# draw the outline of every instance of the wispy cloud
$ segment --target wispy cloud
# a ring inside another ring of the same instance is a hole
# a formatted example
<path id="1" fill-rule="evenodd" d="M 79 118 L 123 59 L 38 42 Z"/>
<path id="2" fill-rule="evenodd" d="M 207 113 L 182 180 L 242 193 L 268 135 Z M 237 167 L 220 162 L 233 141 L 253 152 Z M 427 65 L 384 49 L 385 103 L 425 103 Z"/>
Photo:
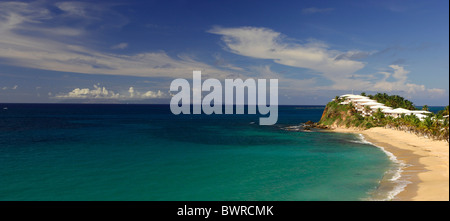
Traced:
<path id="1" fill-rule="evenodd" d="M 367 52 L 363 51 L 353 50 L 354 51 L 349 51 L 336 56 L 335 59 L 336 60 L 342 60 L 340 59 L 349 60 L 358 60 L 366 58 L 376 52 Z"/>
<path id="2" fill-rule="evenodd" d="M 163 51 L 153 51 L 130 55 L 108 53 L 93 49 L 87 45 L 82 45 L 80 39 L 85 39 L 89 37 L 85 28 L 97 25 L 102 27 L 109 23 L 108 19 L 116 14 L 107 7 L 101 7 L 97 4 L 85 2 L 67 2 L 54 4 L 63 12 L 59 14 L 48 9 L 52 6 L 44 3 L 40 1 L 30 3 L 0 2 L 0 56 L 6 64 L 39 69 L 90 74 L 102 74 L 150 77 L 154 76 L 163 77 L 187 77 L 192 76 L 192 70 L 196 69 L 217 77 L 224 77 L 228 73 L 220 69 L 195 60 L 187 56 L 170 57 Z M 112 47 L 122 49 L 129 45 L 124 42 Z M 76 25 L 68 27 L 68 23 Z"/>
<path id="3" fill-rule="evenodd" d="M 308 8 L 305 8 L 301 10 L 302 14 L 308 14 L 325 13 L 330 12 L 334 10 L 334 8 L 321 8 L 312 7 Z"/>
<path id="4" fill-rule="evenodd" d="M 400 65 L 389 65 L 390 70 L 382 71 L 375 73 L 356 73 L 367 65 L 359 60 L 364 59 L 376 53 L 375 51 L 362 51 L 358 50 L 340 51 L 331 49 L 328 45 L 322 42 L 309 41 L 308 43 L 302 44 L 288 42 L 282 34 L 266 28 L 247 27 L 231 28 L 226 28 L 216 27 L 208 31 L 211 33 L 221 35 L 226 50 L 239 55 L 260 59 L 269 59 L 276 63 L 288 66 L 309 69 L 318 76 L 317 77 L 306 79 L 301 79 L 293 77 L 288 77 L 272 72 L 269 66 L 257 68 L 257 72 L 280 79 L 280 84 L 292 90 L 320 90 L 324 91 L 337 90 L 350 90 L 375 91 L 402 92 L 410 94 L 416 94 L 420 92 L 430 94 L 444 94 L 445 90 L 434 88 L 429 90 L 423 85 L 411 83 L 408 78 L 410 72 Z M 325 86 L 316 84 L 319 78 L 326 79 L 332 83 Z"/>
<path id="5" fill-rule="evenodd" d="M 350 74 L 363 68 L 365 64 L 359 61 L 351 60 L 354 56 L 350 56 L 349 52 L 342 52 L 335 50 L 329 50 L 327 44 L 311 41 L 305 44 L 298 44 L 286 42 L 281 33 L 265 28 L 248 27 L 228 28 L 216 27 L 208 31 L 211 33 L 221 35 L 226 47 L 225 49 L 233 53 L 245 56 L 263 59 L 270 59 L 277 63 L 293 67 L 306 68 L 319 72 L 331 79 L 341 78 L 346 75 Z M 364 52 L 357 52 L 360 57 Z"/>
<path id="6" fill-rule="evenodd" d="M 116 28 L 121 27 L 129 23 L 129 19 L 111 8 L 118 5 L 117 3 L 109 3 L 105 2 L 100 4 L 96 4 L 91 2 L 71 1 L 67 1 L 63 2 L 57 2 L 53 5 L 63 12 L 57 16 L 64 21 L 68 21 L 68 20 L 77 25 L 86 27 L 87 26 L 94 26 L 101 29 L 108 28 Z M 34 2 L 39 4 L 39 1 Z M 42 4 L 45 7 L 49 7 Z"/>
<path id="7" fill-rule="evenodd" d="M 128 47 L 128 43 L 124 42 L 122 43 L 120 43 L 116 45 L 111 46 L 111 49 L 124 49 Z"/>

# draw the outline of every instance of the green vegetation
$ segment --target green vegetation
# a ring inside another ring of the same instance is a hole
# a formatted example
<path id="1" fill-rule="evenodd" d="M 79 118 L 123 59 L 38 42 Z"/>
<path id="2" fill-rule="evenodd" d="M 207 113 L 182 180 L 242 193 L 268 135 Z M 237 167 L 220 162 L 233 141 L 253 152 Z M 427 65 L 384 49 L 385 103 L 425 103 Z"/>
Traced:
<path id="1" fill-rule="evenodd" d="M 384 93 L 378 93 L 374 95 L 367 95 L 369 98 L 375 100 L 380 103 L 385 104 L 385 105 L 393 108 L 394 109 L 399 108 L 403 108 L 409 110 L 416 110 L 416 108 L 412 102 L 403 98 L 403 97 L 397 95 L 393 95 L 389 96 L 388 94 Z"/>
<path id="2" fill-rule="evenodd" d="M 445 140 L 449 143 L 449 122 L 448 118 L 444 118 L 436 114 L 431 114 L 422 121 L 414 115 L 403 115 L 398 118 L 393 118 L 386 122 L 385 127 L 400 130 L 409 132 L 415 134 L 419 136 L 423 136 L 437 140 Z"/>
<path id="3" fill-rule="evenodd" d="M 437 115 L 442 117 L 450 115 L 449 114 L 449 106 L 446 106 L 445 109 L 438 112 Z"/>
<path id="4" fill-rule="evenodd" d="M 342 101 L 341 100 L 335 100 L 328 103 L 325 109 L 319 124 L 330 126 L 347 127 L 355 127 L 363 129 L 368 129 L 372 127 L 381 126 L 386 126 L 386 119 L 383 113 L 379 109 L 372 117 L 364 117 L 355 110 L 352 103 L 345 105 L 338 104 Z"/>
<path id="5" fill-rule="evenodd" d="M 379 108 L 372 116 L 364 117 L 354 110 L 352 103 L 345 105 L 341 105 L 342 100 L 337 97 L 335 99 L 327 104 L 319 124 L 325 126 L 367 129 L 374 127 L 383 127 L 410 132 L 420 136 L 423 136 L 438 140 L 444 140 L 449 141 L 449 117 L 443 117 L 449 114 L 449 107 L 447 107 L 436 114 L 430 114 L 422 121 L 414 115 L 402 115 L 401 117 L 395 118 L 385 115 Z M 374 96 L 368 95 L 373 99 L 379 98 L 378 102 L 384 101 L 385 106 L 391 106 L 388 104 L 395 104 L 399 107 L 412 110 L 415 110 L 413 103 L 397 95 L 391 96 L 384 94 L 378 94 Z"/>

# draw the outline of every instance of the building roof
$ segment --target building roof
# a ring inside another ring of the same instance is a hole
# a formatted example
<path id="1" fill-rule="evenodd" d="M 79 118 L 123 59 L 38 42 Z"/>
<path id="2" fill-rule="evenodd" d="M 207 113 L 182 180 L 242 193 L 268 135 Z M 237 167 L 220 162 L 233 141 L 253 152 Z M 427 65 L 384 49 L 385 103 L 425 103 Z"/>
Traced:
<path id="1" fill-rule="evenodd" d="M 368 99 L 368 97 L 359 95 L 350 94 L 346 94 L 339 97 L 343 98 L 342 97 L 357 99 L 358 98 L 364 98 Z"/>
<path id="2" fill-rule="evenodd" d="M 359 105 L 365 106 L 369 106 L 372 109 L 376 109 L 374 110 L 381 109 L 382 113 L 401 114 L 405 114 L 414 115 L 418 117 L 418 118 L 422 120 L 427 117 L 426 113 L 427 114 L 433 113 L 432 112 L 421 110 L 409 110 L 402 108 L 398 108 L 394 109 L 391 107 L 386 106 L 383 104 L 376 102 L 375 100 L 369 99 L 369 97 L 358 95 L 350 94 L 346 94 L 341 96 L 340 97 L 340 98 L 344 98 L 351 99 L 351 101 L 345 101 L 340 103 L 343 104 L 348 104 L 349 102 L 353 102 Z M 446 115 L 445 118 L 449 117 L 450 116 Z M 357 109 L 360 110 L 361 112 L 361 109 Z"/>
<path id="3" fill-rule="evenodd" d="M 370 101 L 372 102 L 364 102 L 363 105 L 368 106 L 382 106 L 382 104 L 379 104 L 381 103 Z"/>
<path id="4" fill-rule="evenodd" d="M 382 105 L 378 105 L 376 106 L 371 106 L 372 109 L 391 109 L 393 108 L 386 106 Z"/>
<path id="5" fill-rule="evenodd" d="M 421 114 L 413 114 L 420 119 L 423 119 L 427 117 L 427 115 Z"/>
<path id="6" fill-rule="evenodd" d="M 409 113 L 412 111 L 402 108 L 397 108 L 393 110 L 404 113 Z"/>
<path id="7" fill-rule="evenodd" d="M 365 98 L 359 98 L 361 99 L 357 99 L 353 100 L 353 102 L 358 103 L 363 103 L 372 102 L 376 102 L 374 100 Z"/>
<path id="8" fill-rule="evenodd" d="M 397 112 L 392 109 L 382 109 L 382 112 L 385 113 L 395 113 Z"/>
<path id="9" fill-rule="evenodd" d="M 409 113 L 409 111 L 405 109 L 399 108 L 395 109 L 386 109 L 382 110 L 382 112 L 387 113 L 392 113 L 396 114 Z"/>
<path id="10" fill-rule="evenodd" d="M 430 114 L 433 112 L 421 110 L 416 110 L 412 111 L 409 111 L 415 114 Z"/>

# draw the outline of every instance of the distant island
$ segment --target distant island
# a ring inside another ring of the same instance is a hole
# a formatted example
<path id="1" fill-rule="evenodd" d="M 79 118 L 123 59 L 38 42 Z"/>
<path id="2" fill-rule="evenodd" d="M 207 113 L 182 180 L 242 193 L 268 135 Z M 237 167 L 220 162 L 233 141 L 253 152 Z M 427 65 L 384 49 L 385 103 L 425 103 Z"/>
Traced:
<path id="1" fill-rule="evenodd" d="M 400 96 L 396 95 L 389 95 L 385 93 L 378 93 L 374 95 L 367 95 L 363 93 L 360 95 L 348 94 L 340 96 L 336 96 L 332 101 L 327 104 L 320 120 L 315 126 L 322 128 L 350 128 L 360 130 L 369 129 L 375 127 L 381 127 L 404 131 L 435 140 L 444 140 L 449 142 L 449 106 L 446 106 L 445 109 L 435 113 L 428 111 L 428 106 L 424 105 L 421 110 L 417 110 L 415 106 L 411 101 L 407 100 Z"/>

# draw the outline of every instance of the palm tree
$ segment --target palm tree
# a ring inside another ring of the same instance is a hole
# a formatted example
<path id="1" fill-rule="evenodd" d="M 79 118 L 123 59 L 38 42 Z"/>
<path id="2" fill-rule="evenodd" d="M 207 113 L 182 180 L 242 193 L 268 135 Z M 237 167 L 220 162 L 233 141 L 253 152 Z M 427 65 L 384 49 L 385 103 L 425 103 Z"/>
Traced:
<path id="1" fill-rule="evenodd" d="M 340 99 L 339 96 L 335 96 L 334 101 L 338 103 L 340 103 Z"/>
<path id="2" fill-rule="evenodd" d="M 429 109 L 428 105 L 423 105 L 422 110 L 426 111 L 430 110 Z"/>
<path id="3" fill-rule="evenodd" d="M 430 135 L 432 133 L 433 121 L 431 116 L 427 116 L 422 122 L 422 126 L 424 130 L 424 132 L 428 135 Z"/>
<path id="4" fill-rule="evenodd" d="M 442 113 L 443 116 L 449 115 L 449 106 L 446 106 Z"/>

